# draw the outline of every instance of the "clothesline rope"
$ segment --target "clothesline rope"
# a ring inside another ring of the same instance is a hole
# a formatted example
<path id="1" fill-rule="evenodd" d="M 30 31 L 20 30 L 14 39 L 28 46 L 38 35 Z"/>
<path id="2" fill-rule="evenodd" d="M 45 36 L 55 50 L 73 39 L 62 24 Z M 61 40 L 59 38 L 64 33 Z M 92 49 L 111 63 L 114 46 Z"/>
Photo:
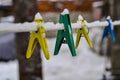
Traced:
<path id="1" fill-rule="evenodd" d="M 25 32 L 36 31 L 37 29 L 37 23 L 33 22 L 27 22 L 23 23 L 0 23 L 0 32 Z M 41 23 L 42 27 L 43 25 L 46 31 L 57 30 L 64 29 L 63 24 L 56 23 L 56 24 L 52 22 L 47 22 L 42 24 Z M 98 27 L 99 29 L 99 27 L 103 27 L 108 25 L 107 21 L 93 21 L 95 22 L 87 23 L 85 24 L 89 27 L 88 28 Z M 72 29 L 76 29 L 81 27 L 81 23 L 72 23 L 71 26 L 72 24 Z M 113 26 L 120 25 L 120 20 L 116 20 L 118 21 L 114 21 L 112 22 Z"/>
<path id="2" fill-rule="evenodd" d="M 27 22 L 23 23 L 0 23 L 0 32 L 26 32 L 37 31 L 37 27 L 38 23 L 34 22 Z M 47 22 L 39 24 L 44 27 L 46 31 L 57 30 L 59 30 L 64 29 L 64 25 L 59 23 L 56 23 L 56 24 L 52 22 Z M 85 21 L 85 25 L 89 28 L 99 27 L 97 28 L 102 27 L 108 26 L 108 22 L 106 21 L 96 21 L 88 23 L 89 22 Z M 81 27 L 81 23 L 77 21 L 76 23 L 71 23 L 72 29 L 82 28 Z M 112 24 L 113 26 L 120 25 L 120 20 L 115 20 L 117 21 L 113 21 Z M 41 18 L 42 20 L 42 16 L 38 13 L 34 16 L 37 18 Z M 82 16 L 80 14 L 78 17 L 78 20 L 83 19 L 84 20 Z M 66 9 L 64 12 L 65 14 L 65 12 L 69 13 Z"/>

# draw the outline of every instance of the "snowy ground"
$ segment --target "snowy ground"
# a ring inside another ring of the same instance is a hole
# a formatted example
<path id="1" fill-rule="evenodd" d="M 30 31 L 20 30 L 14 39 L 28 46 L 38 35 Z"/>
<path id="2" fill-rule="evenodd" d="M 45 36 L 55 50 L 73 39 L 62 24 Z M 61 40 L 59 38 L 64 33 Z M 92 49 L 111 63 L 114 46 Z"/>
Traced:
<path id="1" fill-rule="evenodd" d="M 88 45 L 84 38 L 82 38 L 79 46 L 77 50 L 77 55 L 76 57 L 72 57 L 68 47 L 66 44 L 63 44 L 58 55 L 57 56 L 53 56 L 55 42 L 55 38 L 51 38 L 53 39 L 47 39 L 49 47 L 49 50 L 51 54 L 51 58 L 48 62 L 43 56 L 43 66 L 44 80 L 98 80 L 102 79 L 102 76 L 104 72 L 104 57 L 101 57 L 94 53 L 90 50 Z M 15 61 L 11 61 L 7 63 L 0 62 L 0 80 L 18 80 L 18 63 L 16 59 Z"/>
<path id="2" fill-rule="evenodd" d="M 104 58 L 102 57 L 100 57 L 94 53 L 90 50 L 88 45 L 84 38 L 82 38 L 81 42 L 77 50 L 77 55 L 76 57 L 72 57 L 68 47 L 67 45 L 63 44 L 58 55 L 57 56 L 53 56 L 54 49 L 55 39 L 49 39 L 48 41 L 48 45 L 52 46 L 48 48 L 50 48 L 51 58 L 49 61 L 46 61 L 44 58 L 44 65 L 43 63 L 44 71 L 45 77 L 44 75 L 45 80 L 98 80 L 102 79 L 102 76 L 104 72 Z"/>
<path id="3" fill-rule="evenodd" d="M 6 63 L 2 62 L 0 62 L 0 80 L 18 80 L 18 63 L 16 59 L 15 61 L 11 61 Z"/>

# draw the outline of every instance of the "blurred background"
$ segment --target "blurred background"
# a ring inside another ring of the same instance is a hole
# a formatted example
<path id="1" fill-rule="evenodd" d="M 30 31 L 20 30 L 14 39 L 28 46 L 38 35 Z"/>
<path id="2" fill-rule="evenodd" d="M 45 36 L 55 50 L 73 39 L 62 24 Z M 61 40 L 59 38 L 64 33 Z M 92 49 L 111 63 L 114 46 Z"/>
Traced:
<path id="1" fill-rule="evenodd" d="M 41 50 L 39 45 L 37 45 L 33 54 L 31 58 L 28 61 L 25 57 L 29 40 L 29 33 L 26 32 L 22 33 L 12 33 L 0 32 L 0 80 L 120 80 L 120 34 L 120 28 L 118 27 L 114 27 L 114 29 L 116 40 L 115 42 L 112 42 L 111 37 L 110 35 L 107 35 L 103 42 L 101 42 L 101 38 L 103 33 L 104 28 L 98 28 L 96 24 L 96 28 L 91 28 L 89 29 L 89 33 L 91 40 L 93 44 L 93 48 L 91 50 L 89 47 L 84 37 L 82 37 L 79 47 L 76 49 L 77 55 L 76 57 L 72 57 L 68 47 L 66 44 L 63 44 L 57 56 L 53 56 L 55 45 L 56 36 L 57 30 L 53 31 L 46 31 L 46 35 L 49 49 L 51 57 L 48 61 L 44 58 L 42 50 Z M 0 23 L 15 23 L 32 22 L 34 18 L 34 15 L 38 12 L 40 12 L 45 22 L 51 22 L 58 23 L 60 14 L 65 8 L 69 9 L 71 22 L 77 22 L 78 18 L 78 15 L 81 14 L 87 22 L 97 21 L 95 20 L 105 21 L 107 16 L 111 16 L 112 20 L 119 20 L 120 18 L 120 13 L 119 9 L 120 5 L 120 0 L 0 0 Z M 75 40 L 76 34 L 76 30 L 73 30 L 74 42 Z"/>

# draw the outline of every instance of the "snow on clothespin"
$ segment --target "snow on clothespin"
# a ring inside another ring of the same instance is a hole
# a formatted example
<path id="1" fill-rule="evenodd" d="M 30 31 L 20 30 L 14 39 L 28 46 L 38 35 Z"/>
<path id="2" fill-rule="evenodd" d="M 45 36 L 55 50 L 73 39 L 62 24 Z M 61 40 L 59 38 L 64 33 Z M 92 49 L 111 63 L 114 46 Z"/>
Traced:
<path id="1" fill-rule="evenodd" d="M 104 29 L 101 41 L 103 41 L 108 32 L 110 33 L 112 40 L 113 41 L 115 41 L 115 36 L 113 30 L 113 26 L 112 21 L 109 15 L 106 19 L 106 20 L 108 23 L 108 24 Z"/>
<path id="2" fill-rule="evenodd" d="M 78 21 L 84 20 L 82 16 L 83 15 L 79 15 L 78 17 Z"/>
<path id="3" fill-rule="evenodd" d="M 43 19 L 40 13 L 38 11 L 35 16 L 35 19 Z"/>
<path id="4" fill-rule="evenodd" d="M 87 41 L 91 49 L 93 46 L 89 36 L 86 28 L 88 26 L 85 25 L 85 21 L 81 15 L 79 15 L 78 18 L 78 22 L 80 22 L 82 26 L 80 26 L 82 27 L 77 30 L 76 45 L 76 47 L 77 49 L 80 41 L 80 39 L 82 35 L 83 33 L 83 35 Z"/>
<path id="5" fill-rule="evenodd" d="M 70 19 L 69 13 L 68 9 L 64 9 L 64 10 L 60 15 L 59 22 L 60 24 L 64 24 L 64 29 L 60 30 L 59 31 L 58 29 L 56 42 L 55 46 L 54 55 L 58 55 L 58 53 L 63 42 L 67 44 L 68 44 L 69 47 L 71 52 L 72 56 L 76 56 L 76 53 L 74 43 L 72 32 L 71 24 Z"/>
<path id="6" fill-rule="evenodd" d="M 68 9 L 64 9 L 62 13 L 60 14 L 63 15 L 69 14 L 69 10 Z"/>
<path id="7" fill-rule="evenodd" d="M 43 22 L 43 19 L 40 13 L 38 13 L 40 12 L 36 13 L 34 21 L 35 22 L 39 23 Z"/>
<path id="8" fill-rule="evenodd" d="M 27 51 L 26 58 L 30 58 L 34 50 L 37 43 L 38 42 L 41 47 L 41 48 L 43 51 L 44 55 L 46 59 L 49 59 L 49 54 L 48 47 L 45 36 L 45 31 L 42 25 L 40 24 L 44 22 L 43 21 L 41 14 L 40 16 L 40 13 L 38 13 L 35 15 L 34 22 L 36 22 L 38 24 L 37 27 L 37 31 L 32 31 L 30 34 L 30 38 Z"/>

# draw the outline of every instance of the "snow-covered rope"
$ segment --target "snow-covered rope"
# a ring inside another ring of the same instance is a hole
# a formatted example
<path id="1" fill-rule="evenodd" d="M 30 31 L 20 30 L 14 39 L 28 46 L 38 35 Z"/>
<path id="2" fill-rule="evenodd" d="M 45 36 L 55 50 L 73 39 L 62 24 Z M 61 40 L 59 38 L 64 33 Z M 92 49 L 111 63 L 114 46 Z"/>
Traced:
<path id="1" fill-rule="evenodd" d="M 0 32 L 25 32 L 36 31 L 37 29 L 37 23 L 33 22 L 27 22 L 23 23 L 0 23 Z M 41 23 L 42 27 L 43 25 L 46 31 L 57 30 L 64 29 L 63 24 L 59 24 L 59 23 L 56 24 L 52 22 L 47 22 L 42 24 Z M 88 28 L 98 27 L 99 29 L 99 27 L 103 27 L 108 25 L 108 22 L 106 21 L 93 21 L 95 22 L 87 23 L 85 24 L 89 27 Z M 76 29 L 81 27 L 81 23 L 77 23 L 79 22 L 75 23 L 70 24 L 72 25 L 72 29 Z M 120 20 L 116 20 L 118 21 L 114 21 L 112 22 L 113 26 L 118 25 L 120 25 Z"/>
<path id="2" fill-rule="evenodd" d="M 0 23 L 0 32 L 26 32 L 37 31 L 37 25 L 40 23 L 34 22 L 27 22 L 23 23 Z M 89 28 L 96 27 L 103 27 L 108 26 L 108 22 L 106 21 L 96 21 L 89 23 L 83 19 L 83 18 L 80 14 L 78 17 L 78 21 L 75 23 L 71 23 L 72 29 L 82 28 L 81 27 L 81 22 L 79 21 L 84 20 L 85 25 Z M 47 22 L 43 23 L 43 22 L 39 24 L 44 27 L 46 31 L 57 30 L 64 29 L 64 25 L 59 23 L 56 23 L 56 24 L 52 22 Z M 111 22 L 111 23 L 113 26 L 118 25 L 120 25 L 120 20 L 119 20 L 112 22 L 113 21 L 109 18 L 111 17 L 107 17 Z M 42 15 L 41 17 L 40 13 L 38 13 L 35 15 L 35 19 L 39 19 L 38 18 L 43 20 Z M 61 14 L 61 15 L 68 14 L 69 14 L 69 10 L 68 9 L 64 9 L 64 10 Z"/>
<path id="3" fill-rule="evenodd" d="M 33 23 L 24 22 L 26 23 L 0 23 L 0 32 L 25 32 L 36 31 L 37 29 L 36 25 L 37 26 L 38 25 L 32 22 Z"/>

